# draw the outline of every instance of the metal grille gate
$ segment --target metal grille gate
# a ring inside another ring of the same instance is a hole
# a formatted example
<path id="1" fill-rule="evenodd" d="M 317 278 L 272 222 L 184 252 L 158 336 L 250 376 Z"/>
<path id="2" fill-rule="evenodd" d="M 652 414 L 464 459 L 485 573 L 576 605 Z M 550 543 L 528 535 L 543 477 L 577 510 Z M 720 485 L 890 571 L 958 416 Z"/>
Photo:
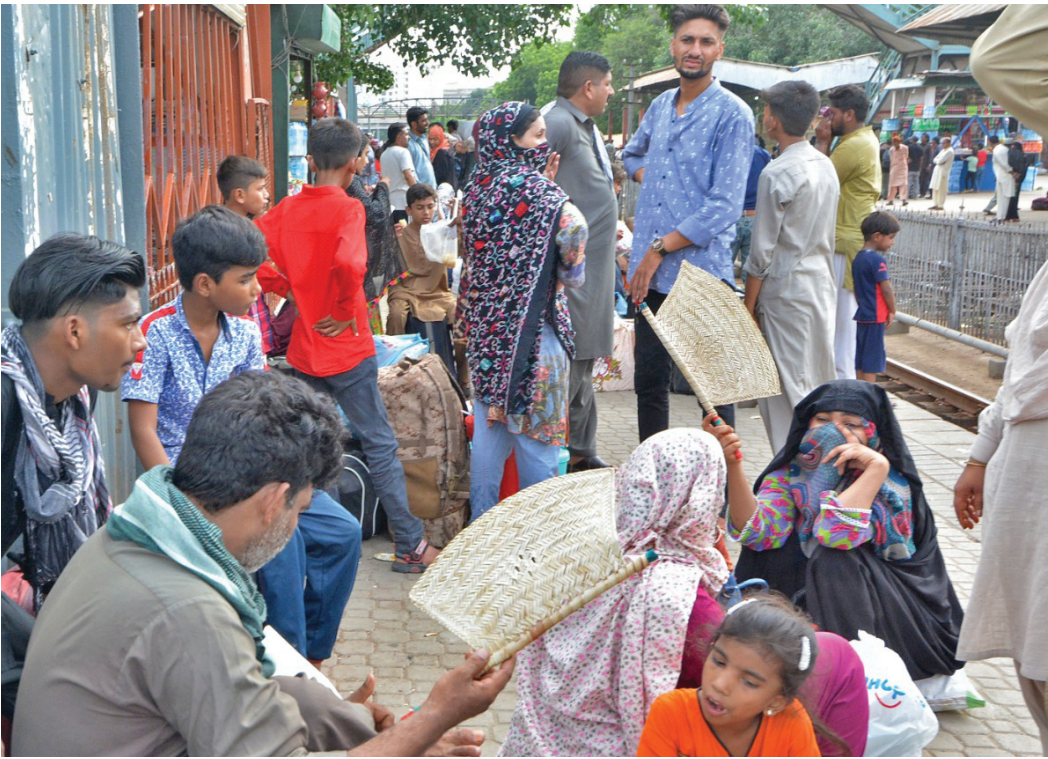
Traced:
<path id="1" fill-rule="evenodd" d="M 180 292 L 169 241 L 178 221 L 206 205 L 222 202 L 214 172 L 223 158 L 232 154 L 250 155 L 263 162 L 272 174 L 272 139 L 269 5 L 248 5 L 244 28 L 211 6 L 146 4 L 139 7 L 142 61 L 145 188 L 150 305 L 154 309 L 172 300 Z"/>

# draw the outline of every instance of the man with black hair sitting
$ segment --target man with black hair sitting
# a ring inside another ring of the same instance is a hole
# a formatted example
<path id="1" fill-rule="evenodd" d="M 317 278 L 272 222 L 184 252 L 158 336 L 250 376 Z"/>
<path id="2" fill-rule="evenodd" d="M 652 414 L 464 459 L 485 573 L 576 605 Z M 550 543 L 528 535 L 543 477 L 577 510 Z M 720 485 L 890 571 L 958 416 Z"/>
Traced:
<path id="1" fill-rule="evenodd" d="M 20 756 L 131 755 L 279 756 L 354 748 L 362 755 L 420 755 L 427 750 L 477 756 L 483 736 L 472 730 L 444 731 L 488 708 L 512 675 L 512 662 L 476 680 L 489 656 L 480 650 L 442 678 L 413 717 L 400 723 L 359 691 L 346 702 L 307 678 L 275 677 L 261 638 L 266 605 L 249 575 L 282 551 L 315 489 L 329 485 L 339 473 L 344 427 L 332 402 L 299 380 L 274 373 L 244 372 L 215 387 L 195 408 L 176 467 L 157 466 L 139 478 L 130 497 L 78 552 L 54 588 L 30 642 L 14 726 L 14 752 Z"/>
<path id="2" fill-rule="evenodd" d="M 142 317 L 138 290 L 145 284 L 145 263 L 140 256 L 122 246 L 95 238 L 72 233 L 57 235 L 44 242 L 20 265 L 11 282 L 7 305 L 21 323 L 3 330 L 2 341 L 2 549 L 7 559 L 9 550 L 34 591 L 28 605 L 36 609 L 75 551 L 106 519 L 111 508 L 98 432 L 91 411 L 93 390 L 114 391 L 145 341 L 137 321 Z"/>
<path id="3" fill-rule="evenodd" d="M 145 341 L 137 323 L 142 315 L 138 289 L 146 283 L 144 259 L 121 245 L 78 234 L 61 234 L 48 239 L 21 263 L 12 279 L 6 305 L 22 323 L 5 328 L 2 335 L 2 479 L 0 485 L 2 512 L 2 546 L 6 588 L 20 587 L 23 591 L 3 596 L 3 700 L 4 736 L 14 711 L 19 675 L 34 614 L 75 552 L 107 520 L 111 507 L 98 432 L 92 412 L 93 391 L 113 391 Z"/>

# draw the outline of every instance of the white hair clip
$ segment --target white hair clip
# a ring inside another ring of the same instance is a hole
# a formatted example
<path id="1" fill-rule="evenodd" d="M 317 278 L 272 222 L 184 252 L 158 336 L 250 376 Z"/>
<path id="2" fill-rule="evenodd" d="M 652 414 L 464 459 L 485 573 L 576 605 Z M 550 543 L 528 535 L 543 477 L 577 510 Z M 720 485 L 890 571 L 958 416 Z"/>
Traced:
<path id="1" fill-rule="evenodd" d="M 798 669 L 803 672 L 809 668 L 811 661 L 811 646 L 809 638 L 806 635 L 802 637 L 800 658 L 798 664 Z"/>
<path id="2" fill-rule="evenodd" d="M 757 600 L 757 597 L 752 597 L 741 601 L 728 609 L 726 615 L 730 615 L 746 605 L 751 603 Z"/>

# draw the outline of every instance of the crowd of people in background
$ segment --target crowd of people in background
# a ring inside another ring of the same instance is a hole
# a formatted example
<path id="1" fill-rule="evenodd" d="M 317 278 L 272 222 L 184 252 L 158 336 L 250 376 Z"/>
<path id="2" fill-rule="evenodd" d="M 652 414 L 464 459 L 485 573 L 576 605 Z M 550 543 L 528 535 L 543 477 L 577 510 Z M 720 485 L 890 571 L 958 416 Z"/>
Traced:
<path id="1" fill-rule="evenodd" d="M 1047 267 L 1038 273 L 1008 334 L 1012 352 L 1001 393 L 980 418 L 980 432 L 955 492 L 956 516 L 966 528 L 985 518 L 983 555 L 967 615 L 961 608 L 937 540 L 936 521 L 889 395 L 874 383 L 885 367 L 885 331 L 897 314 L 887 260 L 901 221 L 875 205 L 929 196 L 942 211 L 956 154 L 951 135 L 877 141 L 864 88 L 848 84 L 821 94 L 807 81 L 784 81 L 762 91 L 761 138 L 751 108 L 713 76 L 732 20 L 721 5 L 681 5 L 672 9 L 669 46 L 681 85 L 656 97 L 621 151 L 595 125 L 614 93 L 612 63 L 597 53 L 574 50 L 560 64 L 556 100 L 543 106 L 508 101 L 478 116 L 469 135 L 415 105 L 377 141 L 341 117 L 316 120 L 307 134 L 312 183 L 268 209 L 267 169 L 254 159 L 230 155 L 217 170 L 222 199 L 179 222 L 171 240 L 181 294 L 143 317 L 138 294 L 147 277 L 142 257 L 120 245 L 79 234 L 56 235 L 39 246 L 14 274 L 8 303 L 21 324 L 3 330 L 3 548 L 19 569 L 4 581 L 5 709 L 10 661 L 22 666 L 12 733 L 16 754 L 277 755 L 349 749 L 362 755 L 479 755 L 484 733 L 455 726 L 487 709 L 517 669 L 519 695 L 503 755 L 863 755 L 869 713 L 862 664 L 848 642 L 866 630 L 898 654 L 912 680 L 952 676 L 970 659 L 1013 657 L 1024 697 L 1048 751 L 1045 544 L 1030 528 L 1028 473 L 1048 441 Z M 380 391 L 374 334 L 424 336 L 471 399 L 474 423 L 469 492 L 472 523 L 497 504 L 507 459 L 514 455 L 521 489 L 557 476 L 563 448 L 571 473 L 608 467 L 598 451 L 593 362 L 612 353 L 616 292 L 658 314 L 687 261 L 737 293 L 763 335 L 780 374 L 782 393 L 759 403 L 774 456 L 754 483 L 744 473 L 732 405 L 705 416 L 702 430 L 670 430 L 671 356 L 645 318 L 635 320 L 635 391 L 640 444 L 615 474 L 617 535 L 624 553 L 658 552 L 658 563 L 607 592 L 503 665 L 482 675 L 490 652 L 479 650 L 443 676 L 409 720 L 373 703 L 374 677 L 344 700 L 308 678 L 280 676 L 266 652 L 265 624 L 317 667 L 331 655 L 361 556 L 361 524 L 331 496 L 350 438 L 362 449 L 394 542 L 393 572 L 419 575 L 440 556 L 411 507 L 396 438 Z M 124 503 L 113 509 L 93 409 L 97 392 L 121 392 L 135 453 L 146 471 Z M 964 158 L 963 190 L 974 191 L 988 165 L 996 177 L 997 220 L 1014 220 L 1025 163 L 1015 136 L 991 136 Z M 1010 8 L 981 49 L 980 81 L 993 93 L 1015 30 L 1046 29 Z M 426 228 L 440 221 L 457 232 L 456 268 L 429 255 Z M 728 597 L 729 580 L 766 580 L 771 592 L 740 601 Z M 617 196 L 628 181 L 641 184 L 635 213 L 627 226 Z M 742 546 L 734 576 L 721 537 Z M 266 357 L 280 354 L 288 366 L 271 371 Z M 1043 110 L 1023 116 L 1047 129 Z"/>
<path id="2" fill-rule="evenodd" d="M 970 148 L 957 148 L 957 141 L 946 131 L 939 136 L 911 135 L 907 140 L 895 133 L 886 141 L 882 140 L 880 150 L 882 181 L 880 199 L 893 207 L 896 197 L 901 198 L 901 206 L 908 206 L 911 199 L 932 199 L 934 204 L 927 210 L 942 211 L 950 183 L 951 168 L 956 160 L 962 162 L 957 193 L 980 192 L 988 166 L 994 178 L 994 191 L 983 213 L 994 218 L 993 223 L 1019 222 L 1018 207 L 1020 190 L 1030 164 L 1030 158 L 1024 153 L 1019 133 L 1011 132 L 1002 137 L 998 134 L 989 134 L 984 141 L 973 141 Z"/>

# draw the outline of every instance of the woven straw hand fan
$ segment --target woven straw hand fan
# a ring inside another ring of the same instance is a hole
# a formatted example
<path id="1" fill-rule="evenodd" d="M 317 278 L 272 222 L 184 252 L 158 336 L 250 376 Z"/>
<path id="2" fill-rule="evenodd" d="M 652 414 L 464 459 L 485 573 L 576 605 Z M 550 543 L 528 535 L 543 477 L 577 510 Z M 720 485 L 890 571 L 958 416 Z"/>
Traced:
<path id="1" fill-rule="evenodd" d="M 677 280 L 656 317 L 644 303 L 639 308 L 689 383 L 706 413 L 714 413 L 715 406 L 781 394 L 778 370 L 759 328 L 734 291 L 714 276 L 687 262 L 682 262 Z"/>
<path id="2" fill-rule="evenodd" d="M 645 556 L 623 557 L 615 526 L 615 475 L 613 469 L 602 469 L 553 478 L 525 489 L 499 503 L 451 541 L 411 590 L 410 600 L 474 649 L 485 648 L 492 652 L 487 669 L 494 668 L 573 612 L 657 558 L 650 550 Z"/>

